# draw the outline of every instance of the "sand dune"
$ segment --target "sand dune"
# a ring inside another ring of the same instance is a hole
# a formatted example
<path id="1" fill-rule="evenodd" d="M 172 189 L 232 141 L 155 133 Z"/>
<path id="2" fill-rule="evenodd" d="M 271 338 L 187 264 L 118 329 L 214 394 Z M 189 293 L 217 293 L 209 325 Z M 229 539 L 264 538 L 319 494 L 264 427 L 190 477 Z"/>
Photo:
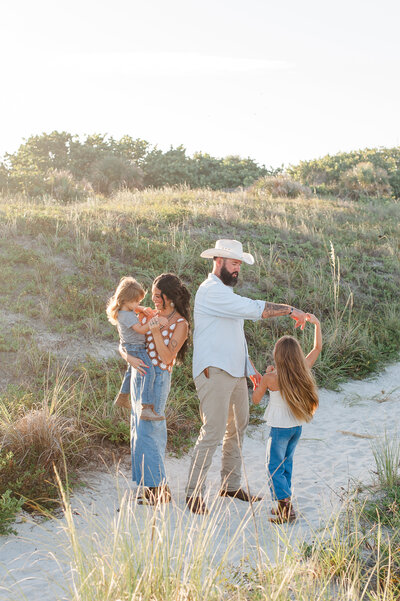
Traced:
<path id="1" fill-rule="evenodd" d="M 306 425 L 295 456 L 294 478 L 295 502 L 300 518 L 294 525 L 286 526 L 292 537 L 310 537 L 340 504 L 357 481 L 370 482 L 373 463 L 371 444 L 386 433 L 389 437 L 396 436 L 400 415 L 400 363 L 389 367 L 374 379 L 347 382 L 339 392 L 320 390 L 320 407 L 312 423 Z M 0 600 L 27 599 L 31 601 L 52 601 L 69 597 L 70 561 L 62 518 L 38 523 L 21 518 L 16 527 L 18 535 L 1 539 L 0 562 L 2 573 L 0 580 Z M 229 560 L 234 563 L 250 552 L 257 533 L 266 552 L 272 556 L 277 543 L 277 527 L 269 524 L 268 519 L 271 502 L 266 481 L 265 462 L 265 450 L 268 426 L 249 427 L 243 449 L 245 473 L 252 492 L 262 493 L 264 500 L 253 505 L 254 515 L 249 511 L 248 503 L 216 497 L 219 486 L 220 447 L 217 451 L 208 478 L 209 504 L 214 503 L 213 510 L 218 532 L 213 550 L 215 562 L 225 551 L 229 533 L 233 535 L 242 521 L 240 540 L 230 552 Z M 117 514 L 121 497 L 132 488 L 129 469 L 121 468 L 116 475 L 115 470 L 91 474 L 86 488 L 74 495 L 72 502 L 78 529 L 83 532 L 88 526 L 88 515 L 93 526 L 110 527 Z M 194 516 L 184 509 L 184 488 L 190 457 L 179 459 L 167 457 L 167 470 L 174 503 L 167 509 L 171 523 L 199 523 L 204 517 Z M 153 512 L 152 507 L 136 506 L 135 513 L 139 527 L 146 524 Z"/>

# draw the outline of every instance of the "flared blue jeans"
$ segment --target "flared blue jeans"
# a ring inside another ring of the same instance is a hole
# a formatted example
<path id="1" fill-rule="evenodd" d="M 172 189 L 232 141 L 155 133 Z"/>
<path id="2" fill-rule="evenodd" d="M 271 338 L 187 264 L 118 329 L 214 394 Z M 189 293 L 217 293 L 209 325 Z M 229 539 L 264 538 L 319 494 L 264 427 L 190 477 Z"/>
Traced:
<path id="1" fill-rule="evenodd" d="M 140 420 L 142 400 L 141 396 L 142 382 L 143 377 L 133 368 L 131 374 L 131 398 L 132 402 L 131 419 L 131 439 L 132 477 L 133 481 L 140 485 L 155 487 L 166 483 L 165 456 L 167 437 L 166 419 L 159 421 L 150 421 Z M 159 366 L 154 366 L 155 377 L 153 388 L 153 397 L 151 401 L 157 414 L 164 416 L 166 403 L 170 389 L 171 375 L 168 370 L 162 370 Z"/>

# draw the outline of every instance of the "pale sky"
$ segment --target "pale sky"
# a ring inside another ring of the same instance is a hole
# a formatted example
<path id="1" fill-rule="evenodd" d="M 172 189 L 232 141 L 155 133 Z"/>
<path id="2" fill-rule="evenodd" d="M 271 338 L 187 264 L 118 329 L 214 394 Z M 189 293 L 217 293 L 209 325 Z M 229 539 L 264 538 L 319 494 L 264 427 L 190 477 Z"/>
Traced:
<path id="1" fill-rule="evenodd" d="M 2 91 L 0 97 L 0 154 L 15 151 L 24 139 L 31 135 L 56 130 L 79 134 L 106 133 L 118 138 L 125 134 L 144 139 L 164 150 L 182 143 L 190 154 L 199 150 L 218 157 L 233 154 L 252 157 L 260 163 L 274 166 L 365 147 L 400 145 L 399 0 L 338 0 L 334 2 L 287 0 L 112 0 L 3 0 L 0 10 L 0 47 L 2 62 Z"/>

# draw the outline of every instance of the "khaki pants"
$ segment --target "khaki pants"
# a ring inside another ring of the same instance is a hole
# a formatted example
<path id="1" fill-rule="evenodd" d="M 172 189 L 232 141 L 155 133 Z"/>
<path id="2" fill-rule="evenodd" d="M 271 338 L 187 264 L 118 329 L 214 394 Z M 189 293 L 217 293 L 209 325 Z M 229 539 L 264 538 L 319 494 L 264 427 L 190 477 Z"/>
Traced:
<path id="1" fill-rule="evenodd" d="M 233 377 L 222 369 L 214 367 L 209 367 L 209 378 L 202 372 L 195 380 L 196 389 L 200 402 L 200 414 L 203 424 L 193 453 L 186 491 L 187 496 L 204 494 L 206 475 L 211 464 L 213 455 L 219 443 L 223 440 L 222 456 L 221 485 L 224 489 L 231 491 L 237 490 L 240 486 L 241 476 L 241 449 L 244 433 L 247 427 L 249 419 L 249 404 L 246 377 Z"/>

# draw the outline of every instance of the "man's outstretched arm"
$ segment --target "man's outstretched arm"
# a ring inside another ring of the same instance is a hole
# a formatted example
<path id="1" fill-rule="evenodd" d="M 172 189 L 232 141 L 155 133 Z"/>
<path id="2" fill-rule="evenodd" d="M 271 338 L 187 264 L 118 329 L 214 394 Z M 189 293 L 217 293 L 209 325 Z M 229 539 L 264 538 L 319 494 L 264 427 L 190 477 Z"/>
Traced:
<path id="1" fill-rule="evenodd" d="M 284 316 L 288 315 L 296 321 L 296 328 L 299 327 L 304 328 L 306 321 L 306 313 L 292 306 L 283 304 L 278 304 L 269 302 L 265 302 L 264 310 L 262 314 L 262 318 L 268 318 L 275 317 Z"/>

